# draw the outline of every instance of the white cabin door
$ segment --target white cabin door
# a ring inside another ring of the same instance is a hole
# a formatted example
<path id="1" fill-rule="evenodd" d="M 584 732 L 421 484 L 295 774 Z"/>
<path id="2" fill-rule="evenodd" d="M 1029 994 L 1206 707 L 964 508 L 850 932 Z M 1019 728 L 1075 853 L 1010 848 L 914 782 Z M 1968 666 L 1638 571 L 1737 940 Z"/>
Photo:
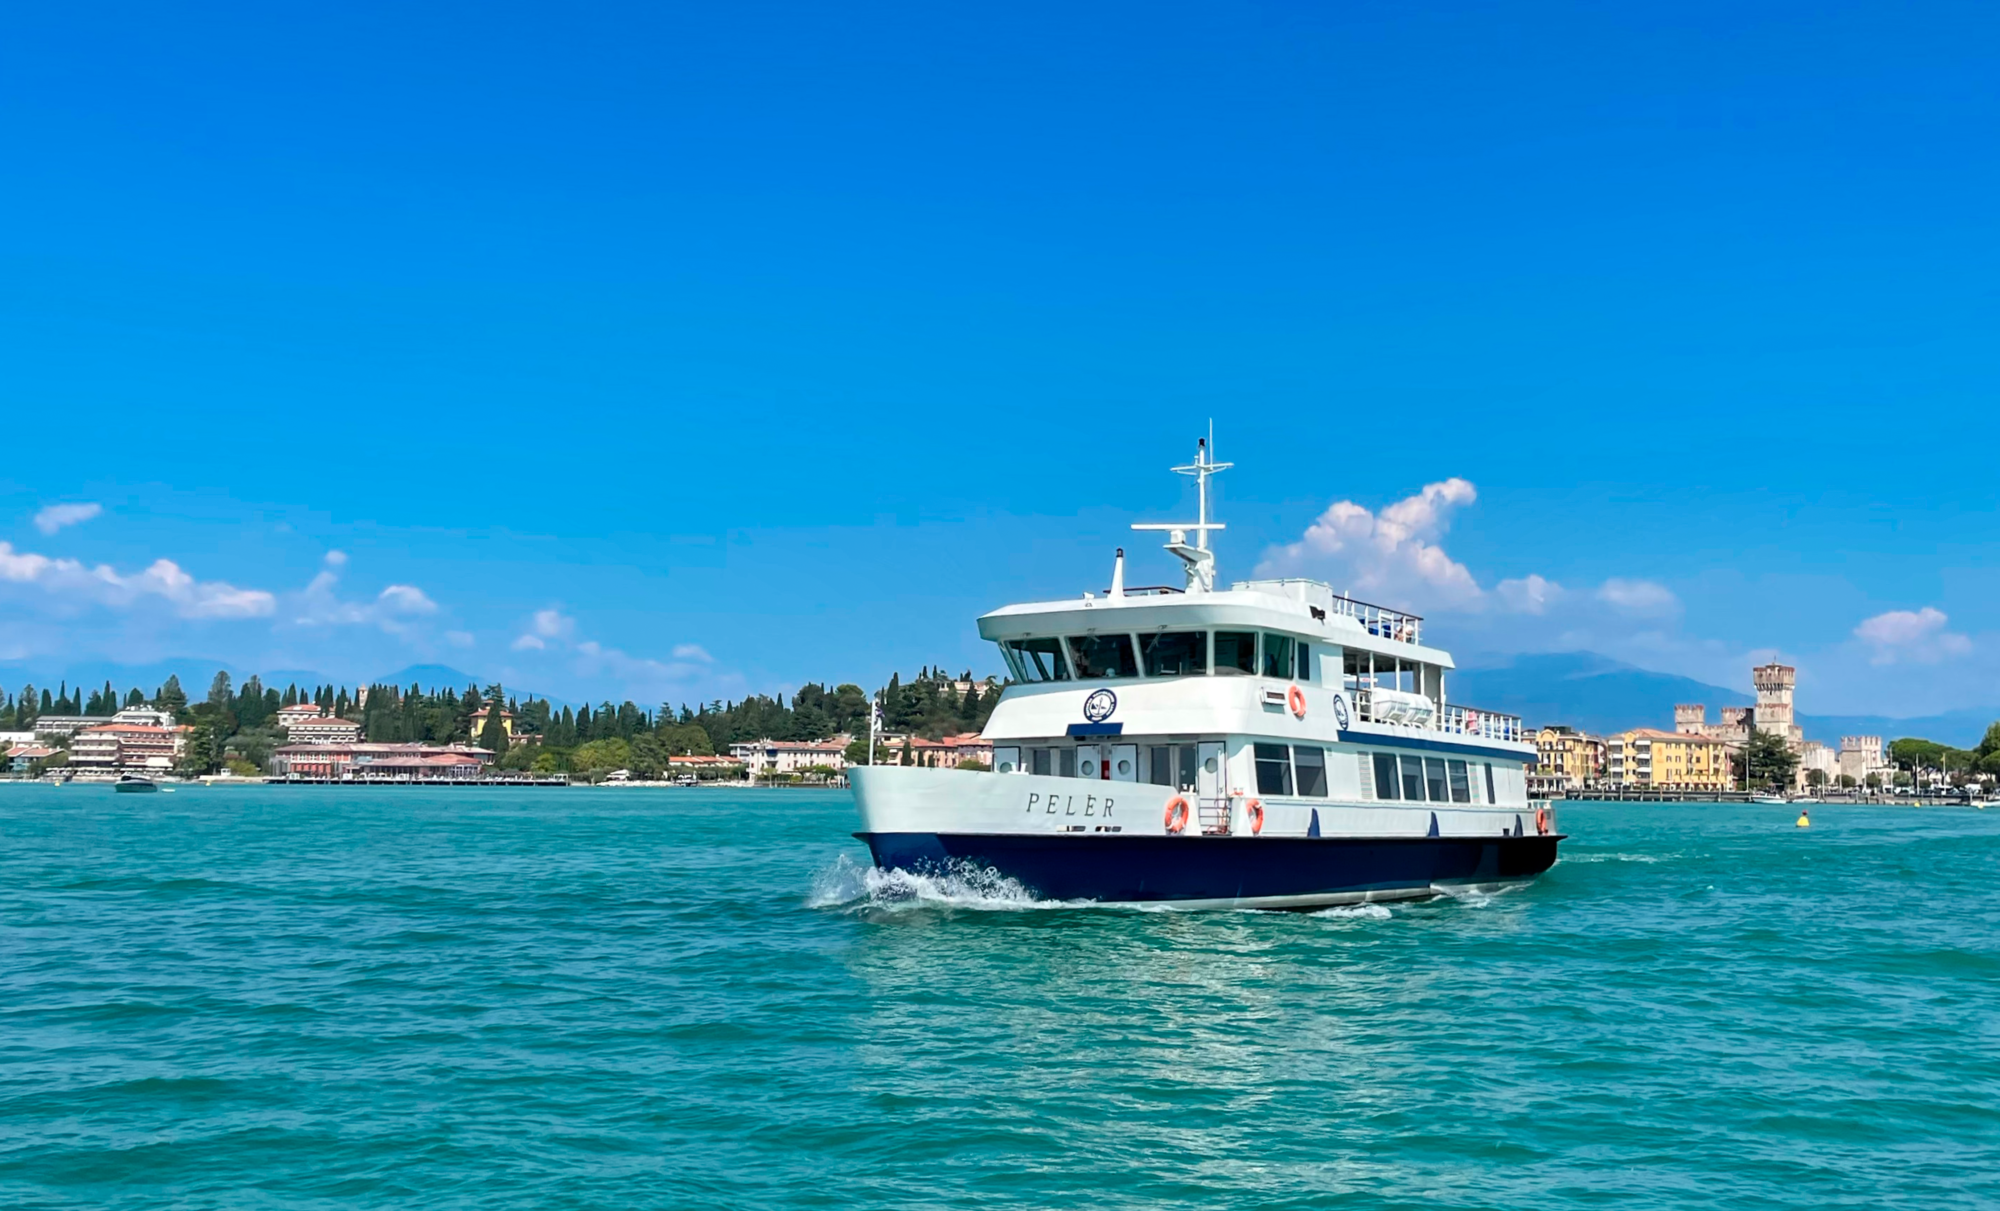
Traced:
<path id="1" fill-rule="evenodd" d="M 1102 759 L 1100 746 L 1093 744 L 1077 746 L 1076 769 L 1078 777 L 1096 780 L 1102 778 L 1103 774 L 1101 765 Z"/>
<path id="2" fill-rule="evenodd" d="M 1138 781 L 1138 750 L 1136 745 L 1112 745 L 1110 749 L 1110 778 L 1115 781 L 1134 782 Z"/>
<path id="3" fill-rule="evenodd" d="M 1197 810 L 1204 832 L 1220 830 L 1226 826 L 1227 818 L 1225 745 L 1220 742 L 1203 742 L 1198 745 L 1198 763 L 1194 778 L 1197 801 Z"/>

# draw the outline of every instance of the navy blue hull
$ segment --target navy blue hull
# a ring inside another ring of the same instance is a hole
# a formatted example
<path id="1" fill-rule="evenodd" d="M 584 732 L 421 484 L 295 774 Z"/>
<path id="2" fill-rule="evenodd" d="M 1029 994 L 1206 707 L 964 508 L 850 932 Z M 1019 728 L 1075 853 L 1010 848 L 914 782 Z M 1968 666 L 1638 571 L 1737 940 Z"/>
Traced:
<path id="1" fill-rule="evenodd" d="M 1421 892 L 1437 882 L 1484 883 L 1528 879 L 1552 867 L 1561 835 L 1469 838 L 1281 838 L 899 833 L 861 833 L 879 867 L 927 873 L 967 863 L 991 868 L 1047 899 L 1117 902 L 1180 901 L 1330 900 L 1362 893 Z"/>

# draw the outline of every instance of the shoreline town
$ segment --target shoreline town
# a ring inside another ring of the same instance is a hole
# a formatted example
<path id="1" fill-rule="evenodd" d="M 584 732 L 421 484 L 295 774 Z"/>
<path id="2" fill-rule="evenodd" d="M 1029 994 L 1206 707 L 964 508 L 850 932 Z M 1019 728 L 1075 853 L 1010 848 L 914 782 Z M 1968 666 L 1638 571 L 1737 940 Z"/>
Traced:
<path id="1" fill-rule="evenodd" d="M 211 784 L 765 786 L 844 787 L 848 767 L 868 763 L 867 702 L 878 703 L 887 725 L 873 737 L 876 764 L 990 770 L 994 746 L 978 732 L 1008 681 L 948 676 L 927 667 L 907 683 L 896 677 L 871 696 L 849 683 L 832 690 L 811 685 L 792 695 L 646 713 L 630 703 L 572 710 L 541 699 L 511 700 L 497 687 L 429 691 L 377 686 L 270 689 L 251 676 L 237 690 L 219 673 L 206 702 L 190 705 L 173 678 L 151 696 L 104 687 L 85 700 L 81 689 L 0 694 L 0 780 L 110 782 L 125 778 L 197 780 Z M 1920 739 L 1847 734 L 1835 746 L 1806 738 L 1795 717 L 1796 668 L 1772 662 L 1750 670 L 1755 705 L 1722 707 L 1714 721 L 1703 704 L 1675 704 L 1671 727 L 1640 726 L 1603 736 L 1554 722 L 1524 733 L 1537 750 L 1527 781 L 1532 798 L 1615 801 L 1742 801 L 1773 794 L 1804 800 L 1934 803 L 1982 799 L 2000 778 L 2000 723 L 1976 748 L 1962 750 Z M 368 705 L 388 695 L 405 711 L 412 703 L 449 704 L 420 740 L 383 721 Z"/>

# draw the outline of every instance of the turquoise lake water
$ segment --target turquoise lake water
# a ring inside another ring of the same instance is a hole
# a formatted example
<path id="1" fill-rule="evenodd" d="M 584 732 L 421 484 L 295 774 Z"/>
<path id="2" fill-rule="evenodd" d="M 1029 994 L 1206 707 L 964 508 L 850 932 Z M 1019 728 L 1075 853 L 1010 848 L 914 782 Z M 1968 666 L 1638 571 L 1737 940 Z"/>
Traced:
<path id="1" fill-rule="evenodd" d="M 1819 807 L 1805 832 L 1782 807 L 1565 804 L 1565 860 L 1531 887 L 1503 894 L 1312 914 L 1148 912 L 1032 905 L 999 886 L 869 876 L 844 793 L 579 790 L 186 789 L 145 797 L 14 784 L 0 800 L 0 1204 L 12 1207 L 1113 1208 L 1997 1207 L 2000 1189 L 2000 810 Z"/>

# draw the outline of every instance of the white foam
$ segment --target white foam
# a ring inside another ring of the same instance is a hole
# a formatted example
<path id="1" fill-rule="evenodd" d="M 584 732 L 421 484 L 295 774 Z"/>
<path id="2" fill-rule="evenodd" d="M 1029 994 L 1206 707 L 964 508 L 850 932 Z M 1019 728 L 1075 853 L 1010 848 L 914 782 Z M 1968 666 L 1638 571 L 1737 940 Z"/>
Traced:
<path id="1" fill-rule="evenodd" d="M 1379 920 L 1389 920 L 1393 915 L 1387 906 L 1375 903 L 1361 903 L 1363 904 L 1333 906 L 1311 913 L 1313 917 Z"/>
<path id="2" fill-rule="evenodd" d="M 958 861 L 935 873 L 917 873 L 860 866 L 844 854 L 815 876 L 806 905 L 815 908 L 844 907 L 886 909 L 946 907 L 986 910 L 1016 910 L 1087 906 L 1090 902 L 1039 899 L 1022 884 L 987 867 Z"/>
<path id="3" fill-rule="evenodd" d="M 1567 864 L 1577 863 L 1630 862 L 1648 864 L 1659 863 L 1669 856 L 1641 854 L 1607 853 L 1563 853 L 1560 858 L 1561 862 Z"/>
<path id="4" fill-rule="evenodd" d="M 1432 890 L 1441 896 L 1459 904 L 1475 908 L 1482 908 L 1493 904 L 1499 897 L 1519 890 L 1526 885 L 1522 883 L 1503 883 L 1474 885 L 1460 884 L 1433 884 Z"/>

